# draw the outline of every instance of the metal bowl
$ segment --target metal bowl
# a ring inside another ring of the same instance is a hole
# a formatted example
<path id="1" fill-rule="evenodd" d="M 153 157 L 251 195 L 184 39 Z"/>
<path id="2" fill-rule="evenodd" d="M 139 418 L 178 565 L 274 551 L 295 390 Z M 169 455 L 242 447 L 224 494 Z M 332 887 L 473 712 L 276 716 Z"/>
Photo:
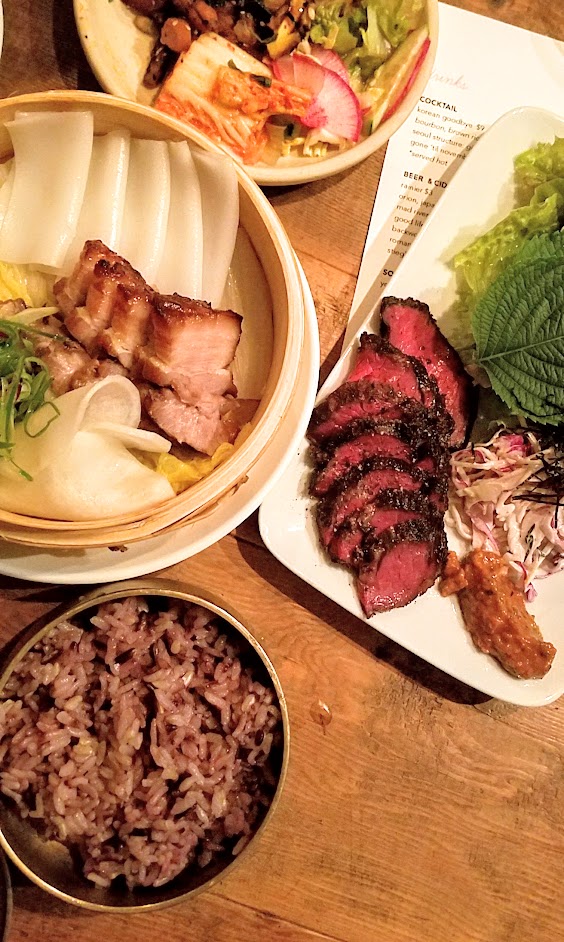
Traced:
<path id="1" fill-rule="evenodd" d="M 4 653 L 4 668 L 0 677 L 0 698 L 8 678 L 28 651 L 62 620 L 69 619 L 102 603 L 137 595 L 178 599 L 203 606 L 220 618 L 249 646 L 244 658 L 250 662 L 254 673 L 274 687 L 282 718 L 282 744 L 274 756 L 278 780 L 273 798 L 265 816 L 246 847 L 235 857 L 227 853 L 203 868 L 190 866 L 163 887 L 130 890 L 121 887 L 99 888 L 86 879 L 68 849 L 60 843 L 43 839 L 27 820 L 21 818 L 15 805 L 5 797 L 0 800 L 0 845 L 18 868 L 33 882 L 62 900 L 87 909 L 102 911 L 137 911 L 161 908 L 188 899 L 212 885 L 227 872 L 241 865 L 254 850 L 257 838 L 264 830 L 278 803 L 287 771 L 289 748 L 289 727 L 286 701 L 274 666 L 257 638 L 232 611 L 226 610 L 222 600 L 201 588 L 163 579 L 139 579 L 108 585 L 80 597 L 75 604 L 62 606 L 28 627 L 12 641 Z"/>

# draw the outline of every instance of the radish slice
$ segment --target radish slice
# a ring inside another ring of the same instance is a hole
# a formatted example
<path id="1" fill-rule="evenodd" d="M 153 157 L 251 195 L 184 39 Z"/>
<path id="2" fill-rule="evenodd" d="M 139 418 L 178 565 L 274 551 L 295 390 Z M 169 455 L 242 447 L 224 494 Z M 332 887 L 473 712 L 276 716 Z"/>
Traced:
<path id="1" fill-rule="evenodd" d="M 319 94 L 323 87 L 326 69 L 309 56 L 295 52 L 292 57 L 293 59 L 295 78 L 295 83 L 298 87 L 308 89 L 315 97 Z"/>
<path id="2" fill-rule="evenodd" d="M 398 97 L 384 115 L 381 122 L 383 122 L 393 115 L 404 100 L 413 85 L 422 65 L 430 46 L 430 40 L 428 37 L 424 42 L 421 49 L 412 71 L 405 85 L 401 91 Z"/>
<path id="3" fill-rule="evenodd" d="M 128 447 L 143 448 L 161 446 L 162 453 L 169 450 L 171 444 L 160 436 L 137 429 L 140 413 L 140 393 L 129 380 L 121 376 L 112 376 L 57 397 L 58 418 L 46 427 L 46 423 L 53 417 L 47 404 L 30 416 L 27 435 L 20 423 L 15 432 L 14 460 L 31 475 L 32 481 L 25 480 L 14 466 L 5 461 L 0 463 L 0 506 L 11 511 L 52 519 L 71 520 L 100 519 L 143 509 L 175 496 L 167 479 L 146 467 L 129 452 Z"/>
<path id="4" fill-rule="evenodd" d="M 337 53 L 320 45 L 312 45 L 310 48 L 310 55 L 322 66 L 334 72 L 338 75 L 350 86 L 350 76 L 347 67 Z"/>
<path id="5" fill-rule="evenodd" d="M 101 422 L 95 425 L 90 426 L 89 431 L 105 434 L 118 440 L 128 448 L 149 453 L 168 453 L 172 446 L 170 441 L 157 433 L 125 425 L 108 422 Z"/>
<path id="6" fill-rule="evenodd" d="M 187 297 L 200 299 L 202 294 L 203 248 L 203 230 L 200 186 L 197 172 L 188 142 L 169 142 L 171 198 L 164 251 L 156 280 L 156 286 L 161 293 L 168 294 L 175 292 Z"/>
<path id="7" fill-rule="evenodd" d="M 311 104 L 306 114 L 301 120 L 306 127 L 315 128 L 321 128 L 331 134 L 355 142 L 359 139 L 362 123 L 362 115 L 359 101 L 350 86 L 334 72 L 328 69 L 323 69 L 325 76 L 323 86 L 320 92 Z"/>
<path id="8" fill-rule="evenodd" d="M 306 127 L 322 129 L 335 136 L 355 142 L 359 139 L 362 123 L 362 115 L 359 102 L 348 81 L 339 75 L 335 68 L 323 65 L 310 56 L 299 53 L 294 53 L 273 62 L 274 75 L 284 81 L 290 81 L 297 86 L 311 91 L 314 97 L 305 116 L 300 120 Z"/>
<path id="9" fill-rule="evenodd" d="M 15 172 L 13 188 L 0 233 L 0 259 L 18 264 L 29 263 L 59 270 L 74 237 L 85 193 L 93 142 L 93 116 L 91 112 L 44 112 L 16 118 L 6 124 L 13 143 Z"/>
<path id="10" fill-rule="evenodd" d="M 87 239 L 98 239 L 115 252 L 119 243 L 124 212 L 130 148 L 130 134 L 124 130 L 116 130 L 94 138 L 87 185 L 75 237 L 68 251 L 63 268 L 64 273 L 71 272 Z"/>
<path id="11" fill-rule="evenodd" d="M 324 76 L 323 67 L 313 57 L 299 53 L 292 53 L 273 62 L 272 67 L 276 77 L 288 84 L 292 84 L 309 91 L 315 96 L 320 92 L 323 86 Z"/>
<path id="12" fill-rule="evenodd" d="M 124 213 L 118 253 L 128 260 L 150 285 L 154 284 L 164 250 L 170 203 L 170 170 L 167 143 L 163 141 L 132 139 L 131 143 Z"/>
<path id="13" fill-rule="evenodd" d="M 215 308 L 219 307 L 225 288 L 229 269 L 233 255 L 239 222 L 239 205 L 238 182 L 234 163 L 231 158 L 194 149 L 192 153 L 198 174 L 201 196 L 203 228 L 203 248 L 202 299 L 207 301 Z"/>
<path id="14" fill-rule="evenodd" d="M 291 55 L 287 55 L 275 60 L 271 64 L 271 66 L 274 76 L 281 81 L 287 84 L 296 85 L 293 56 Z"/>

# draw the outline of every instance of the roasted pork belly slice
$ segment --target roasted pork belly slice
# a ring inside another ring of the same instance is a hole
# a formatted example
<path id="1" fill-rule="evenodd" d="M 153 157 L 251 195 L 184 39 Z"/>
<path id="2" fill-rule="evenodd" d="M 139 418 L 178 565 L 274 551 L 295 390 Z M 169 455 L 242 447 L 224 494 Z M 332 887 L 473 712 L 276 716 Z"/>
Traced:
<path id="1" fill-rule="evenodd" d="M 55 283 L 53 289 L 56 301 L 61 311 L 66 318 L 74 309 L 85 304 L 87 291 L 91 281 L 96 263 L 101 259 L 116 260 L 118 256 L 98 240 L 91 240 L 86 242 L 74 269 L 70 275 L 59 280 Z"/>
<path id="2" fill-rule="evenodd" d="M 433 490 L 435 481 L 423 472 L 404 462 L 396 459 L 376 457 L 369 459 L 357 468 L 353 469 L 332 488 L 319 503 L 317 509 L 317 523 L 322 545 L 328 547 L 338 528 L 349 517 L 357 513 L 369 503 L 375 501 L 380 491 L 392 489 L 396 490 L 417 491 L 423 494 L 430 494 Z"/>
<path id="3" fill-rule="evenodd" d="M 360 344 L 354 367 L 346 380 L 350 382 L 366 379 L 389 386 L 402 395 L 422 402 L 429 408 L 436 407 L 439 394 L 436 382 L 430 378 L 421 361 L 405 354 L 378 335 L 363 333 L 360 339 Z"/>
<path id="4" fill-rule="evenodd" d="M 357 556 L 364 540 L 380 535 L 386 530 L 403 522 L 431 517 L 440 520 L 440 516 L 426 496 L 414 491 L 396 490 L 384 490 L 377 495 L 376 500 L 368 504 L 359 512 L 346 519 L 336 532 L 328 547 L 329 555 L 334 561 L 349 565 L 363 560 Z"/>
<path id="5" fill-rule="evenodd" d="M 140 353 L 138 367 L 143 378 L 159 385 L 178 385 L 181 379 L 199 373 L 212 373 L 227 368 L 233 360 L 241 332 L 241 317 L 231 311 L 215 311 L 205 302 L 192 300 L 175 295 L 170 296 L 156 295 L 155 306 L 149 322 L 149 341 Z"/>
<path id="6" fill-rule="evenodd" d="M 34 353 L 45 362 L 51 376 L 51 388 L 54 395 L 59 396 L 73 389 L 93 381 L 98 378 L 98 361 L 94 359 L 75 341 L 58 335 L 53 337 L 39 336 L 34 340 Z"/>
<path id="7" fill-rule="evenodd" d="M 440 573 L 446 559 L 447 548 L 444 530 L 432 520 L 424 519 L 402 522 L 374 537 L 364 545 L 364 560 L 360 566 L 357 577 L 357 592 L 366 617 L 406 605 L 430 588 Z"/>
<path id="8" fill-rule="evenodd" d="M 376 419 L 391 421 L 406 421 L 416 416 L 426 416 L 428 411 L 422 404 L 413 399 L 409 399 L 400 395 L 389 386 L 373 382 L 367 379 L 362 379 L 356 382 L 346 382 L 333 392 L 314 408 L 307 432 L 308 439 L 316 445 L 323 445 L 328 440 L 337 436 L 350 424 L 359 420 Z"/>
<path id="9" fill-rule="evenodd" d="M 18 298 L 19 299 L 10 299 L 0 302 L 0 318 L 10 318 L 22 312 L 26 309 L 26 305 L 24 301 Z"/>
<path id="10" fill-rule="evenodd" d="M 119 287 L 124 288 L 132 292 L 143 292 L 148 289 L 142 277 L 127 261 L 98 241 L 88 241 L 85 245 L 80 257 L 71 275 L 58 281 L 54 287 L 55 298 L 63 314 L 65 325 L 70 333 L 92 354 L 99 349 L 102 333 L 111 325 Z"/>
<path id="11" fill-rule="evenodd" d="M 200 399 L 217 396 L 223 396 L 227 394 L 236 394 L 237 390 L 233 382 L 231 370 L 226 368 L 211 372 L 203 372 L 191 374 L 187 376 L 176 376 L 172 378 L 171 384 L 181 400 L 190 404 L 197 403 Z"/>
<path id="12" fill-rule="evenodd" d="M 181 401 L 175 392 L 169 389 L 155 389 L 144 385 L 142 389 L 142 403 L 149 416 L 167 436 L 181 444 L 186 444 L 200 452 L 212 455 L 219 446 L 226 442 L 232 443 L 243 425 L 251 418 L 259 403 L 249 400 L 229 400 L 222 397 L 211 397 L 196 404 L 188 404 Z"/>
<path id="13" fill-rule="evenodd" d="M 383 299 L 381 306 L 381 331 L 388 341 L 409 356 L 415 357 L 422 362 L 430 376 L 434 378 L 445 401 L 447 411 L 454 419 L 454 429 L 451 436 L 451 447 L 460 448 L 466 439 L 474 407 L 474 400 L 472 380 L 466 372 L 458 354 L 442 334 L 426 304 L 409 298 L 405 300 L 389 297 Z"/>
<path id="14" fill-rule="evenodd" d="M 146 341 L 148 320 L 153 310 L 153 292 L 145 286 L 139 285 L 134 288 L 118 283 L 113 300 L 109 326 L 103 331 L 99 339 L 101 347 L 111 356 L 119 360 L 124 367 L 130 370 L 138 351 Z"/>

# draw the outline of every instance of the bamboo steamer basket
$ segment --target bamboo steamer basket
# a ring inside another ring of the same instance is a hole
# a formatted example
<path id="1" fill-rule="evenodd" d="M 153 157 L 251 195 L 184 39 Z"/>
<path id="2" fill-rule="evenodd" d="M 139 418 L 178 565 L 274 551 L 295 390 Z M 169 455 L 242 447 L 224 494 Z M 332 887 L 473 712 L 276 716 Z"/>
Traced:
<path id="1" fill-rule="evenodd" d="M 128 913 L 160 909 L 177 903 L 190 901 L 201 892 L 214 886 L 226 875 L 244 866 L 254 853 L 279 804 L 287 773 L 290 745 L 290 724 L 286 699 L 276 668 L 264 648 L 260 630 L 248 625 L 222 598 L 200 586 L 149 577 L 102 586 L 80 597 L 70 605 L 65 604 L 34 622 L 17 635 L 4 650 L 0 667 L 0 693 L 29 650 L 60 622 L 72 619 L 102 604 L 134 596 L 143 596 L 153 600 L 178 600 L 203 607 L 226 623 L 227 631 L 239 640 L 246 662 L 251 663 L 257 678 L 273 687 L 281 716 L 282 732 L 281 741 L 272 755 L 277 782 L 268 809 L 245 848 L 235 858 L 224 854 L 202 870 L 191 865 L 164 886 L 128 890 L 123 886 L 97 887 L 83 876 L 77 867 L 69 850 L 54 840 L 46 841 L 31 824 L 29 818 L 23 819 L 10 801 L 0 800 L 0 847 L 24 875 L 44 890 L 64 901 L 87 910 Z"/>
<path id="2" fill-rule="evenodd" d="M 33 547 L 70 549 L 118 546 L 152 537 L 213 512 L 219 501 L 226 501 L 235 490 L 245 486 L 249 472 L 273 439 L 292 399 L 300 365 L 305 319 L 303 291 L 295 256 L 281 222 L 260 189 L 239 165 L 235 164 L 239 187 L 240 225 L 247 233 L 264 272 L 272 300 L 274 337 L 272 361 L 266 387 L 249 431 L 229 458 L 207 477 L 176 497 L 143 511 L 99 520 L 73 522 L 38 518 L 0 510 L 0 539 Z M 12 153 L 9 134 L 5 126 L 20 111 L 32 112 L 89 110 L 93 113 L 95 134 L 103 134 L 119 127 L 138 137 L 175 141 L 186 140 L 193 146 L 216 153 L 224 152 L 197 131 L 146 106 L 98 93 L 75 91 L 50 91 L 6 99 L 0 102 L 0 159 L 7 159 Z"/>

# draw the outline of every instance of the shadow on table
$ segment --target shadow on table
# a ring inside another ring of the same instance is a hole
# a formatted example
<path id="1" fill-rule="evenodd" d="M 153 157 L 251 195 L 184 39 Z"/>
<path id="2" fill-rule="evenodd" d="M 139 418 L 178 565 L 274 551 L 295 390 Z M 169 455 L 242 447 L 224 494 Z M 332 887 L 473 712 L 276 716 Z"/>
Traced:
<path id="1" fill-rule="evenodd" d="M 100 87 L 88 64 L 87 60 L 82 49 L 77 29 L 73 29 L 74 17 L 72 0 L 55 0 L 52 13 L 53 44 L 60 74 L 66 87 L 92 91 L 100 91 Z"/>
<path id="2" fill-rule="evenodd" d="M 379 660 L 388 664 L 394 669 L 419 685 L 444 698 L 454 702 L 472 705 L 485 703 L 491 698 L 444 673 L 383 635 L 374 628 L 346 611 L 293 574 L 272 556 L 268 571 L 267 580 L 287 597 L 313 614 L 326 624 L 347 637 Z M 242 557 L 249 566 L 263 578 L 265 577 L 264 549 L 240 539 L 237 544 Z"/>

